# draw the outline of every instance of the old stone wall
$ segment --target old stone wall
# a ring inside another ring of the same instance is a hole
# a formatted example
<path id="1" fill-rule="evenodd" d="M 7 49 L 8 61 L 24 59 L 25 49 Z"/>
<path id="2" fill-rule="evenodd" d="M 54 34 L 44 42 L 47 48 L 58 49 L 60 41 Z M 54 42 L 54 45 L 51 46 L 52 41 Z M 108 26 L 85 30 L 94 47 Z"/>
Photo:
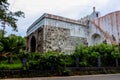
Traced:
<path id="1" fill-rule="evenodd" d="M 37 51 L 43 53 L 44 52 L 43 47 L 44 41 L 43 40 L 44 36 L 43 38 L 44 34 L 43 35 L 44 31 L 43 29 L 44 27 L 43 26 L 39 28 L 28 36 L 27 37 L 27 49 L 29 52 L 33 52 Z M 34 51 L 32 51 L 32 48 L 34 48 Z"/>
<path id="2" fill-rule="evenodd" d="M 37 43 L 36 49 L 37 51 L 43 53 L 44 51 L 43 47 L 44 41 L 44 29 L 43 28 L 45 27 L 40 27 L 42 28 L 39 28 L 36 34 L 38 34 L 37 38 L 38 36 L 37 41 L 37 42 L 36 45 Z"/>
<path id="3" fill-rule="evenodd" d="M 70 51 L 72 47 L 71 48 L 70 35 L 70 30 L 65 28 L 56 27 L 52 26 L 46 26 L 45 29 L 45 49 L 46 51 L 50 50 L 62 52 L 66 52 Z"/>
<path id="4" fill-rule="evenodd" d="M 81 43 L 87 44 L 87 39 L 85 38 L 73 36 L 70 35 L 70 29 L 58 27 L 47 25 L 45 25 L 41 27 L 32 33 L 28 36 L 27 37 L 27 50 L 31 52 L 35 52 L 36 51 L 42 53 L 43 53 L 49 50 L 54 51 L 62 52 L 64 53 L 68 53 L 66 54 L 72 53 L 75 48 L 75 46 L 80 44 Z"/>

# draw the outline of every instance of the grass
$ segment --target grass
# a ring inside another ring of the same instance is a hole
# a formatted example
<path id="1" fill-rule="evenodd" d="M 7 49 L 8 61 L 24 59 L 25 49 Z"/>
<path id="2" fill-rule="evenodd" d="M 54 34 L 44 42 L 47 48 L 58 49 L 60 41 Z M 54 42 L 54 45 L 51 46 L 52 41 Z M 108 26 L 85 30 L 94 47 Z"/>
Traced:
<path id="1" fill-rule="evenodd" d="M 5 62 L 1 62 L 0 65 L 0 70 L 17 70 L 22 68 L 22 63 L 20 62 L 16 62 L 9 64 Z"/>

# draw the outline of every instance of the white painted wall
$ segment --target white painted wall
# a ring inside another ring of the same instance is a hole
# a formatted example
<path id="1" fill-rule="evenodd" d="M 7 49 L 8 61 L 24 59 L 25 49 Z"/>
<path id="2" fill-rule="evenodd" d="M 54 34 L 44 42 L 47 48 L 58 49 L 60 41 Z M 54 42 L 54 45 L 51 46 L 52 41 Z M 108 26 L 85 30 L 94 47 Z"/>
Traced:
<path id="1" fill-rule="evenodd" d="M 71 36 L 82 37 L 86 37 L 86 30 L 85 26 L 80 25 L 72 23 L 62 21 L 53 19 L 48 19 L 47 17 L 46 22 L 45 26 L 46 25 L 48 25 L 58 27 L 70 29 L 70 34 Z"/>

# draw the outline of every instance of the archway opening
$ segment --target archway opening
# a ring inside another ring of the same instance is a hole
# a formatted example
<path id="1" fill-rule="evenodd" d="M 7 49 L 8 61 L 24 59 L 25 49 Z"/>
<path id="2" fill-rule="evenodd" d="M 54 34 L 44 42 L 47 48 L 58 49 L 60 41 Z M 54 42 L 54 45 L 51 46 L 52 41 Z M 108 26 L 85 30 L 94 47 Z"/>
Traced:
<path id="1" fill-rule="evenodd" d="M 30 51 L 33 52 L 37 51 L 36 50 L 36 40 L 34 36 L 31 38 L 31 46 L 30 44 L 31 48 Z"/>
<path id="2" fill-rule="evenodd" d="M 101 36 L 100 35 L 95 33 L 95 34 L 92 35 L 92 42 L 93 46 L 95 44 L 97 44 L 101 43 Z"/>

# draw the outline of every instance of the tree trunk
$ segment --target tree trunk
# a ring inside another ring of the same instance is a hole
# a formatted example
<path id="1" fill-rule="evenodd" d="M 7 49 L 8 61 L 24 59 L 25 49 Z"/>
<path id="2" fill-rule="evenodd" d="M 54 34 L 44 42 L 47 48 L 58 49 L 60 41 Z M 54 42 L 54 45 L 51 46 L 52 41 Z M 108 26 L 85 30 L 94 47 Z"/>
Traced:
<path id="1" fill-rule="evenodd" d="M 116 67 L 120 66 L 119 65 L 118 60 L 118 58 L 115 59 Z"/>
<path id="2" fill-rule="evenodd" d="M 101 67 L 101 59 L 100 55 L 97 59 L 98 63 L 98 67 Z"/>
<path id="3" fill-rule="evenodd" d="M 4 37 L 5 31 L 5 22 L 2 22 L 3 31 L 2 32 L 2 39 Z"/>
<path id="4" fill-rule="evenodd" d="M 11 64 L 13 63 L 13 58 L 10 56 L 8 59 L 8 63 Z"/>
<path id="5" fill-rule="evenodd" d="M 75 63 L 76 61 L 76 67 L 79 67 L 79 57 L 74 58 L 76 59 Z"/>

